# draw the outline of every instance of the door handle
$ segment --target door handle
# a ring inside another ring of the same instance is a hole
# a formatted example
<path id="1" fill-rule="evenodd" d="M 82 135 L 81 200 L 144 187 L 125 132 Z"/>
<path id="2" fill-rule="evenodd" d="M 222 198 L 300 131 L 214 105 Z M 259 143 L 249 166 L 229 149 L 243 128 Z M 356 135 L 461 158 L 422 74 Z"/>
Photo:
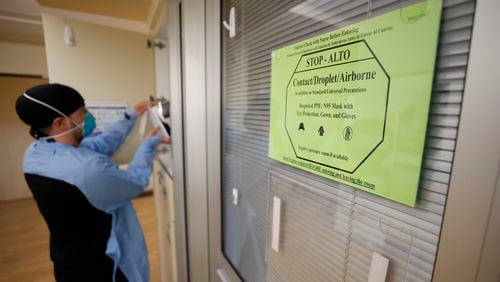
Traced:
<path id="1" fill-rule="evenodd" d="M 274 251 L 279 252 L 279 248 L 280 228 L 281 204 L 281 199 L 275 196 L 273 198 L 273 206 L 272 237 L 272 244 L 271 246 Z"/>
<path id="2" fill-rule="evenodd" d="M 229 19 L 229 24 L 227 21 L 223 21 L 223 25 L 229 32 L 229 37 L 232 38 L 236 35 L 236 24 L 235 13 L 235 9 L 233 6 L 230 10 Z"/>

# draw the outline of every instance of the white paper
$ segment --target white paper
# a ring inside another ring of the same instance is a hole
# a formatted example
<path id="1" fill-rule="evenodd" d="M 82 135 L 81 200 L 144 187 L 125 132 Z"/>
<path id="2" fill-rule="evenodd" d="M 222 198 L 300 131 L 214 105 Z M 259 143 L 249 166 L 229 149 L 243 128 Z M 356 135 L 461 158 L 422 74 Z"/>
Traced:
<path id="1" fill-rule="evenodd" d="M 125 104 L 108 104 L 104 105 L 94 104 L 89 104 L 85 106 L 90 113 L 95 117 L 96 122 L 96 126 L 95 133 L 102 132 L 105 130 L 111 125 L 122 117 L 126 111 L 127 107 Z"/>

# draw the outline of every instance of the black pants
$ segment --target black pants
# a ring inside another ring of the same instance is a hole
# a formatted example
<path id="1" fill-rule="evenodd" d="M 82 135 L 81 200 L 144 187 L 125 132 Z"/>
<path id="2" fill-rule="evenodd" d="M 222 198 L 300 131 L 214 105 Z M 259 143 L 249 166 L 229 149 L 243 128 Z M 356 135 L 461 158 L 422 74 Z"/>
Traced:
<path id="1" fill-rule="evenodd" d="M 63 265 L 59 263 L 54 263 L 54 273 L 56 281 L 61 282 L 86 282 L 90 281 L 94 282 L 110 282 L 112 281 L 114 265 L 112 259 L 106 256 L 104 260 L 96 258 L 94 262 L 82 262 L 75 264 L 67 264 Z M 116 282 L 127 282 L 128 280 L 120 268 L 117 268 L 115 279 Z"/>
<path id="2" fill-rule="evenodd" d="M 117 282 L 126 282 L 128 281 L 124 274 L 123 273 L 120 268 L 118 268 L 116 273 L 115 280 Z"/>
<path id="3" fill-rule="evenodd" d="M 38 207 L 48 226 L 50 233 L 50 255 L 53 262 L 55 279 L 59 282 L 89 282 L 107 282 L 112 281 L 114 266 L 113 260 L 106 255 L 107 244 L 112 226 L 112 216 L 92 206 L 84 194 L 75 186 L 60 180 L 32 174 L 25 174 L 26 181 L 37 203 Z M 122 271 L 118 268 L 115 281 L 128 281 Z"/>

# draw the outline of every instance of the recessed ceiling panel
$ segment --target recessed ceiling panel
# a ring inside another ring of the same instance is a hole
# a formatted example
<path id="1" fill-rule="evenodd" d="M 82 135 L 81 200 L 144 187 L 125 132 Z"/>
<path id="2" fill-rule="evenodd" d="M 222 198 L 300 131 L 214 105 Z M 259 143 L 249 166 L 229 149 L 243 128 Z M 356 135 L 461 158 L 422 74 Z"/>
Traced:
<path id="1" fill-rule="evenodd" d="M 44 44 L 43 31 L 42 25 L 31 24 L 27 23 L 19 22 L 8 20 L 0 19 L 0 41 L 5 41 L 22 43 L 42 45 Z"/>

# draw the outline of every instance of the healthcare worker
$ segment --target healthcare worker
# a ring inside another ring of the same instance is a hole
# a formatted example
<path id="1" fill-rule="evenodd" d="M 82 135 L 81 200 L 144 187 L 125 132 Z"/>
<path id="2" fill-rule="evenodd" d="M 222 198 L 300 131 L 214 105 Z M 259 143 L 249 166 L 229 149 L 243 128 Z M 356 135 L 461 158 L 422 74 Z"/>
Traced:
<path id="1" fill-rule="evenodd" d="M 159 143 L 169 143 L 168 138 L 152 134 L 142 142 L 126 170 L 121 170 L 110 158 L 120 146 L 136 123 L 136 119 L 148 109 L 149 103 L 143 102 L 128 110 L 115 124 L 99 135 L 91 136 L 95 126 L 94 116 L 86 110 L 83 97 L 73 88 L 59 84 L 44 84 L 29 89 L 16 100 L 16 110 L 19 118 L 31 127 L 30 134 L 37 140 L 29 146 L 24 155 L 23 168 L 27 183 L 49 228 L 50 234 L 50 255 L 54 265 L 54 272 L 56 281 L 149 281 L 149 267 L 145 240 L 130 199 L 139 195 L 148 184 L 156 148 Z"/>

